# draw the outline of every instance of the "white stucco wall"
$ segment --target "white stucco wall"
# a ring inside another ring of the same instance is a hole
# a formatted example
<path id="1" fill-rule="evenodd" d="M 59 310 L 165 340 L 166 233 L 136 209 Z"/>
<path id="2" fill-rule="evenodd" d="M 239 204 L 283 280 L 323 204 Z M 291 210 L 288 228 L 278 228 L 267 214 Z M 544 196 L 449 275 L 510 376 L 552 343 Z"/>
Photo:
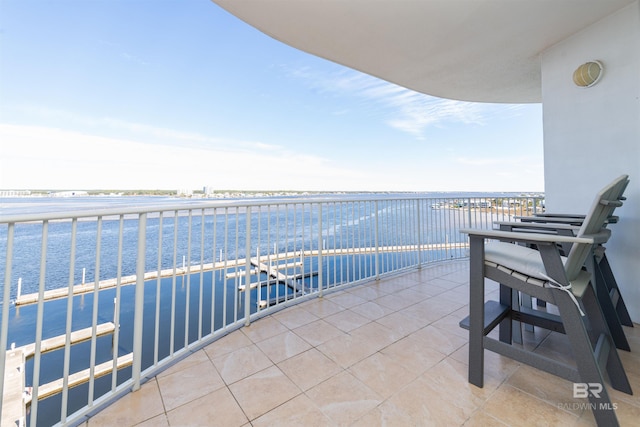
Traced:
<path id="1" fill-rule="evenodd" d="M 583 212 L 587 210 L 597 190 L 621 174 L 629 174 L 631 181 L 625 193 L 627 200 L 615 213 L 620 216 L 620 223 L 611 226 L 612 237 L 606 246 L 608 257 L 634 322 L 640 323 L 640 0 L 544 51 L 542 61 L 542 80 L 546 201 L 548 210 L 556 212 Z M 604 68 L 603 78 L 591 88 L 578 88 L 572 81 L 572 73 L 580 64 L 594 59 L 602 61 Z"/>

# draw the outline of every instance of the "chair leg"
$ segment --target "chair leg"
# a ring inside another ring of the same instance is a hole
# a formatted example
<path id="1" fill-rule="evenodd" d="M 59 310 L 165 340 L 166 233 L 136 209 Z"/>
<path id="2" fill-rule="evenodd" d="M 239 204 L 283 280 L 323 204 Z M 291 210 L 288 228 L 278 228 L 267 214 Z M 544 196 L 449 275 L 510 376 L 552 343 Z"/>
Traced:
<path id="1" fill-rule="evenodd" d="M 506 318 L 500 322 L 499 331 L 499 340 L 504 343 L 511 344 L 512 342 L 512 321 L 510 318 Z M 510 287 L 500 284 L 500 303 L 509 306 L 513 303 L 513 294 L 518 293 L 513 291 Z"/>
<path id="2" fill-rule="evenodd" d="M 601 260 L 596 264 L 596 268 L 600 270 L 601 276 L 604 280 L 608 292 L 614 290 L 618 295 L 618 300 L 615 306 L 618 317 L 622 325 L 633 327 L 633 323 L 631 319 L 625 303 L 619 290 L 616 280 L 606 256 L 606 253 L 604 253 Z"/>
<path id="3" fill-rule="evenodd" d="M 521 295 L 522 301 L 521 305 L 527 308 L 532 308 L 532 297 L 529 295 L 522 293 Z M 528 332 L 534 332 L 534 326 L 530 324 L 525 324 L 524 326 L 524 330 Z"/>
<path id="4" fill-rule="evenodd" d="M 556 297 L 556 302 L 562 318 L 566 333 L 576 360 L 577 369 L 582 383 L 590 385 L 599 385 L 600 389 L 594 392 L 589 388 L 588 399 L 598 426 L 619 426 L 617 418 L 604 383 L 602 375 L 595 356 L 593 347 L 583 319 L 574 303 L 566 292 L 558 291 Z"/>
<path id="5" fill-rule="evenodd" d="M 612 343 L 612 339 L 609 333 L 608 323 L 601 306 L 592 287 L 588 286 L 582 298 L 583 305 L 591 327 L 591 342 L 594 347 L 597 347 L 597 341 L 603 336 L 608 340 L 603 344 L 610 349 L 605 348 L 601 351 L 607 351 L 607 360 L 606 369 L 612 388 L 628 394 L 632 394 L 632 390 L 620 358 L 618 353 Z M 596 355 L 596 360 L 600 356 Z"/>
<path id="6" fill-rule="evenodd" d="M 470 279 L 469 318 L 469 369 L 468 374 L 469 382 L 479 387 L 483 387 L 484 369 L 484 347 L 483 343 L 484 331 L 484 238 L 476 236 L 470 236 Z"/>
<path id="7" fill-rule="evenodd" d="M 519 344 L 523 344 L 522 324 L 523 323 L 517 320 L 512 320 L 511 326 L 512 330 L 512 339 L 513 343 Z M 524 298 L 524 295 L 517 291 L 512 291 L 512 295 L 511 304 L 512 310 L 519 310 L 521 302 L 520 300 L 521 294 Z M 531 325 L 525 324 L 525 327 Z"/>
<path id="8" fill-rule="evenodd" d="M 596 295 L 605 320 L 606 320 L 610 334 L 616 347 L 619 349 L 627 351 L 631 351 L 630 346 L 624 332 L 622 325 L 615 307 L 609 293 L 600 269 L 596 267 L 595 276 L 596 274 L 595 281 Z"/>

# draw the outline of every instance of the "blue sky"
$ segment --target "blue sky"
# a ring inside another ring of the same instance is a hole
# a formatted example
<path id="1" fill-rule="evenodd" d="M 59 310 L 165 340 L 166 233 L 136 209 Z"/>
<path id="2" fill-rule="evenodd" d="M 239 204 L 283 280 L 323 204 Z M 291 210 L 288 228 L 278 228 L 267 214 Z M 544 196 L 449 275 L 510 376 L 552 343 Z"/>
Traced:
<path id="1" fill-rule="evenodd" d="M 521 105 L 469 103 L 440 99 L 420 94 L 307 54 L 267 37 L 207 0 L 91 0 L 1 0 L 0 5 L 0 189 L 200 189 L 205 185 L 218 189 L 386 191 L 543 191 L 542 114 L 541 104 Z"/>

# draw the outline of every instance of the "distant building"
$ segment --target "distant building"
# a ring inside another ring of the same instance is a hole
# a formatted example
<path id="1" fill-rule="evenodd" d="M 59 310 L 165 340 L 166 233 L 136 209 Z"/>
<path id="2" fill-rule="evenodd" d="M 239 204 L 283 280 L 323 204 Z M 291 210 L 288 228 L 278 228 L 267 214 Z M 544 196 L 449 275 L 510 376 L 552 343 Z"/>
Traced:
<path id="1" fill-rule="evenodd" d="M 213 187 L 211 186 L 204 186 L 203 188 L 203 192 L 205 196 L 209 196 L 214 194 L 215 191 Z"/>
<path id="2" fill-rule="evenodd" d="M 71 191 L 67 191 L 51 192 L 49 195 L 52 197 L 73 197 L 84 196 L 88 196 L 88 192 L 84 191 L 72 190 Z"/>
<path id="3" fill-rule="evenodd" d="M 185 197 L 189 197 L 193 195 L 193 190 L 191 189 L 178 189 L 176 192 L 178 196 Z"/>

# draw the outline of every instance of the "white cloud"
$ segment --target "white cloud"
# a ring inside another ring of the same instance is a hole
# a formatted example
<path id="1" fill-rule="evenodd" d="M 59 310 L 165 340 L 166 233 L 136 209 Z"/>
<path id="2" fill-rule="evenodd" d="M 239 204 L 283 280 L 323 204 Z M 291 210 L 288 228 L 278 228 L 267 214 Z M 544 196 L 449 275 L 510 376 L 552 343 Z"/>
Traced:
<path id="1" fill-rule="evenodd" d="M 458 123 L 482 125 L 491 117 L 498 115 L 512 114 L 522 107 L 518 105 L 504 105 L 475 103 L 444 99 L 428 96 L 353 70 L 341 70 L 332 74 L 325 74 L 315 73 L 309 68 L 301 68 L 293 70 L 289 70 L 289 74 L 297 78 L 307 81 L 309 85 L 323 93 L 335 93 L 360 98 L 367 103 L 363 108 L 375 108 L 376 114 L 383 110 L 386 117 L 383 122 L 394 128 L 412 135 L 419 139 L 425 139 L 425 134 L 428 127 L 448 123 Z"/>

